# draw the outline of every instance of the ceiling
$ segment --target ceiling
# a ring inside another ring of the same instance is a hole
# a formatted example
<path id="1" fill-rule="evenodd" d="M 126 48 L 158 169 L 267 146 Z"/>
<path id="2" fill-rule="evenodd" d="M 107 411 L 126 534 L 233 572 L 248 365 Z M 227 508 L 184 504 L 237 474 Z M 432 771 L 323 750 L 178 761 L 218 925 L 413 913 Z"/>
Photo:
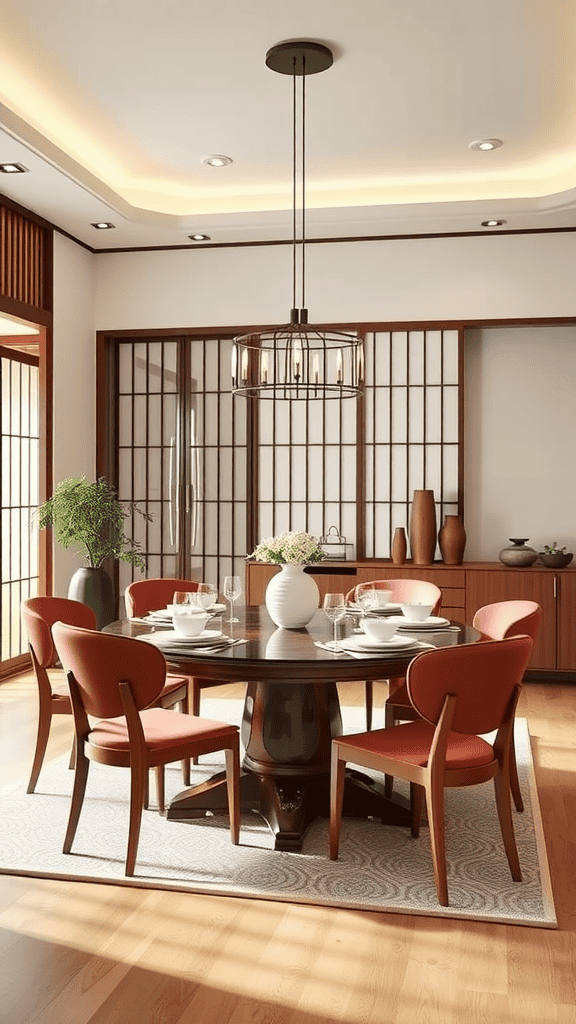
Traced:
<path id="1" fill-rule="evenodd" d="M 576 227 L 576 94 L 573 83 L 576 49 L 575 0 L 289 0 L 31 0 L 3 0 L 0 9 L 0 162 L 20 162 L 30 173 L 0 175 L 0 191 L 94 249 L 193 245 L 187 236 L 200 231 L 214 243 L 290 239 L 292 228 L 292 81 L 267 69 L 264 55 L 273 44 L 290 39 L 312 39 L 332 48 L 335 60 L 330 70 L 307 79 L 307 235 L 319 238 Z M 216 170 L 201 162 L 208 154 L 227 154 L 234 163 Z M 469 148 L 471 141 L 501 139 L 502 146 L 487 153 Z M 507 221 L 500 229 L 482 228 L 480 222 L 494 218 Z M 101 220 L 115 224 L 113 230 L 99 231 L 90 225 Z"/>

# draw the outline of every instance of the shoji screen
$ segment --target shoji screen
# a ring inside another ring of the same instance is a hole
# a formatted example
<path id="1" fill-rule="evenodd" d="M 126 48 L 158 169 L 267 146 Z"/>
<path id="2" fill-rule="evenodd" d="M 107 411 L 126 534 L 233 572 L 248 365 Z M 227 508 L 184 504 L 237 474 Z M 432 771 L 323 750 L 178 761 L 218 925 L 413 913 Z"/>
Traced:
<path id="1" fill-rule="evenodd" d="M 392 536 L 397 526 L 408 527 L 412 494 L 415 489 L 430 488 L 434 490 L 439 526 L 445 514 L 458 513 L 460 497 L 460 415 L 459 334 L 457 330 L 413 330 L 371 333 L 366 336 L 365 436 L 364 441 L 365 478 L 365 557 L 389 557 Z"/>
<path id="2" fill-rule="evenodd" d="M 140 542 L 147 557 L 146 575 L 206 579 L 221 585 L 224 574 L 243 574 L 246 551 L 247 467 L 246 407 L 236 408 L 230 390 L 231 339 L 224 338 L 182 338 L 118 339 L 116 363 L 118 384 L 117 403 L 116 448 L 118 491 L 122 501 L 135 501 L 153 517 L 151 523 L 134 514 L 126 525 L 128 534 Z M 125 563 L 120 563 L 119 591 L 121 595 L 127 583 L 141 574 Z"/>
<path id="3" fill-rule="evenodd" d="M 305 530 L 317 536 L 324 535 L 333 524 L 354 546 L 357 529 L 357 468 L 358 462 L 356 401 L 349 399 L 294 401 L 280 399 L 259 402 L 259 460 L 258 489 L 259 539 L 287 530 Z"/>
<path id="4" fill-rule="evenodd" d="M 0 525 L 0 541 L 2 564 L 2 588 L 1 615 L 2 637 L 2 662 L 16 657 L 27 652 L 27 639 L 21 627 L 20 602 L 38 593 L 38 534 L 31 517 L 38 504 L 39 447 L 38 357 L 2 348 L 0 358 L 0 405 L 1 427 L 0 468 L 2 503 Z"/>

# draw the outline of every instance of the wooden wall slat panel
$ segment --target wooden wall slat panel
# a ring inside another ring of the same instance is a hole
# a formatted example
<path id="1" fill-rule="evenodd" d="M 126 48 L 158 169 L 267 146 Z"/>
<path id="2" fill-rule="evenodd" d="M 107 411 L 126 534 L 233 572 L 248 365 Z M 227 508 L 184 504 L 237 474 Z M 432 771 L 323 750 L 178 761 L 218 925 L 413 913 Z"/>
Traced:
<path id="1" fill-rule="evenodd" d="M 44 310 L 52 310 L 52 295 L 46 293 L 45 282 L 51 281 L 51 275 L 45 262 L 49 257 L 48 235 L 52 233 L 30 220 L 24 214 L 5 206 L 0 201 L 0 296 L 19 301 Z"/>

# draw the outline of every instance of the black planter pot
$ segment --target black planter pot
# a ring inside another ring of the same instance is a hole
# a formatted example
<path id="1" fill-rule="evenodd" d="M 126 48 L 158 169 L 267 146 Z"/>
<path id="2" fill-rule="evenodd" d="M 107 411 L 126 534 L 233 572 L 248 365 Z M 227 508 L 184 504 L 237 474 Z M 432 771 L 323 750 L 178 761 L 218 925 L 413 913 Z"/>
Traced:
<path id="1" fill-rule="evenodd" d="M 95 612 L 97 623 L 97 628 L 101 629 L 115 619 L 114 596 L 112 582 L 107 572 L 102 568 L 80 567 L 72 576 L 69 586 L 68 595 L 69 599 L 78 601 L 89 606 Z"/>

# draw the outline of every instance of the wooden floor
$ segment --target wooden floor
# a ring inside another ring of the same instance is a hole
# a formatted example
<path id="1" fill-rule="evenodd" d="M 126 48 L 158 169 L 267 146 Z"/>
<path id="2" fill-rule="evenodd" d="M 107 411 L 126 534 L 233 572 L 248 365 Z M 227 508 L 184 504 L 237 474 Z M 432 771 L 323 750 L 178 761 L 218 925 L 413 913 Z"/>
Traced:
<path id="1" fill-rule="evenodd" d="M 0 1024 L 299 1024 L 525 1024 L 576 1024 L 576 685 L 526 683 L 519 712 L 528 718 L 532 735 L 537 778 L 559 924 L 557 931 L 410 916 L 318 908 L 259 901 L 142 890 L 125 887 L 0 876 Z M 31 762 L 35 724 L 35 693 L 30 675 L 0 685 L 0 755 L 3 773 L 26 780 Z M 48 755 L 58 757 L 70 748 L 70 721 L 55 718 Z M 340 691 L 344 704 L 361 702 L 360 684 L 349 684 Z M 240 690 L 225 686 L 209 695 L 230 698 Z"/>

